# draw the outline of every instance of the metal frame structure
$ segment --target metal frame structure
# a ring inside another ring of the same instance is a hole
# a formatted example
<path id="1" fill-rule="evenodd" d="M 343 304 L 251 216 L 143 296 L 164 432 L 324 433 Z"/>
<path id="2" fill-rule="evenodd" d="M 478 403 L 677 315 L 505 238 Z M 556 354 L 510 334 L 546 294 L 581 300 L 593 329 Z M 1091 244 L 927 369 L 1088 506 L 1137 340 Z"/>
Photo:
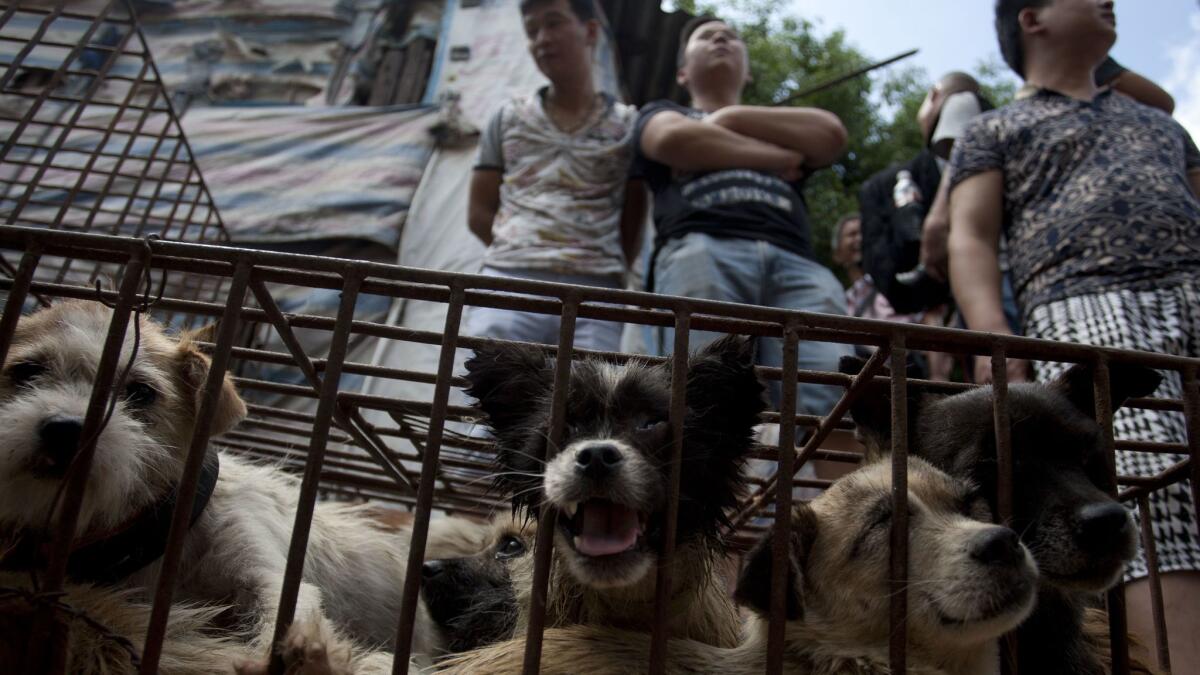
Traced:
<path id="1" fill-rule="evenodd" d="M 987 334 L 622 291 L 450 273 L 329 258 L 2 225 L 0 249 L 22 254 L 17 277 L 0 281 L 8 295 L 0 328 L 0 357 L 5 355 L 25 297 L 32 293 L 57 297 L 96 298 L 95 288 L 34 280 L 41 258 L 61 258 L 118 265 L 126 271 L 117 291 L 102 291 L 99 296 L 118 308 L 108 345 L 119 345 L 147 274 L 187 275 L 221 280 L 231 288 L 223 303 L 163 297 L 159 308 L 221 322 L 218 338 L 210 347 L 214 365 L 180 489 L 179 504 L 189 504 L 209 440 L 205 420 L 224 371 L 236 361 L 289 362 L 309 379 L 309 387 L 287 387 L 286 392 L 319 400 L 313 415 L 254 405 L 248 427 L 257 433 L 214 440 L 228 451 L 273 458 L 283 456 L 304 475 L 277 630 L 281 636 L 291 621 L 312 511 L 320 489 L 362 487 L 364 496 L 384 497 L 411 507 L 415 516 L 404 603 L 398 625 L 398 664 L 406 664 L 429 519 L 435 508 L 482 514 L 495 506 L 481 483 L 490 471 L 486 444 L 448 431 L 447 422 L 469 421 L 475 412 L 449 405 L 451 388 L 464 384 L 453 372 L 456 350 L 495 342 L 458 332 L 465 307 L 480 306 L 561 315 L 551 429 L 552 448 L 562 436 L 566 378 L 571 360 L 586 352 L 573 349 L 574 325 L 579 317 L 675 328 L 675 373 L 685 373 L 691 329 L 784 339 L 785 357 L 782 369 L 761 369 L 762 376 L 783 381 L 785 412 L 794 407 L 794 383 L 835 384 L 846 389 L 831 415 L 821 418 L 770 412 L 763 419 L 780 423 L 781 447 L 795 450 L 772 453 L 781 467 L 773 480 L 761 482 L 737 518 L 743 538 L 760 532 L 745 524 L 751 515 L 771 518 L 780 542 L 787 542 L 794 473 L 813 458 L 855 463 L 857 454 L 820 448 L 834 428 L 845 427 L 841 414 L 890 361 L 893 400 L 895 494 L 906 495 L 906 386 L 956 387 L 960 386 L 907 381 L 903 365 L 907 350 L 920 349 L 993 356 L 1003 519 L 1010 515 L 1012 450 L 1008 432 L 1005 357 L 1096 364 L 1097 415 L 1112 447 L 1151 453 L 1200 452 L 1200 360 Z M 1135 400 L 1130 406 L 1187 412 L 1190 434 L 1188 447 L 1133 441 L 1113 442 L 1107 370 L 1110 363 L 1132 363 L 1179 372 L 1185 384 L 1185 401 Z M 440 346 L 437 372 L 421 373 L 346 362 L 346 346 L 352 334 Z M 354 308 L 359 294 L 444 303 L 448 309 L 443 332 L 423 332 L 355 319 Z M 806 340 L 875 345 L 879 348 L 858 377 L 798 370 L 796 354 Z M 342 291 L 342 303 L 336 317 L 289 315 L 278 310 L 269 283 Z M 183 533 L 184 527 L 173 530 L 156 594 L 155 623 L 144 649 L 143 673 L 152 673 L 174 585 Z M 339 388 L 340 376 L 353 370 L 404 381 L 435 384 L 432 400 L 392 400 Z M 553 527 L 539 527 L 526 673 L 537 672 Z M 1117 476 L 1121 500 L 1143 502 L 1152 491 L 1186 478 L 1197 479 L 1196 461 L 1188 459 L 1155 477 Z M 901 515 L 893 524 L 893 621 L 897 636 L 904 636 L 907 524 Z M 267 353 L 236 347 L 234 339 L 240 324 L 260 324 L 278 332 L 290 353 Z M 333 346 L 326 360 L 312 361 L 293 336 L 299 328 L 331 332 Z M 1124 663 L 1122 588 L 1109 594 L 1116 663 Z M 675 458 L 682 452 L 683 382 L 678 376 L 671 395 Z M 44 590 L 52 593 L 62 582 L 66 539 L 60 537 Z M 658 603 L 652 673 L 663 666 L 666 616 Z M 772 615 L 772 655 L 781 655 L 783 605 L 777 602 Z M 108 395 L 108 386 L 95 387 L 93 409 L 86 424 L 97 424 Z M 658 589 L 669 588 L 671 546 L 661 552 Z M 906 659 L 904 639 L 893 641 L 892 661 L 899 673 Z M 73 531 L 75 517 L 65 507 L 59 515 L 57 533 Z M 773 573 L 780 582 L 786 569 L 786 550 L 779 548 Z M 239 378 L 242 389 L 282 387 L 270 382 Z M 98 382 L 110 382 L 117 360 L 104 360 Z M 813 430 L 803 447 L 796 448 L 797 425 Z M 677 513 L 678 482 L 671 489 L 668 516 Z M 1161 587 L 1154 573 L 1156 608 L 1161 626 Z M 598 356 L 617 361 L 642 357 L 605 353 Z M 548 509 L 540 515 L 544 526 L 557 516 Z M 1165 631 L 1158 636 L 1159 653 L 1165 656 Z M 82 448 L 80 461 L 89 462 L 92 449 Z M 372 422 L 383 414 L 391 424 Z M 187 514 L 177 509 L 177 525 Z M 769 664 L 778 673 L 778 657 Z"/>
<path id="2" fill-rule="evenodd" d="M 412 543 L 397 634 L 396 673 L 406 672 L 429 520 L 434 510 L 487 516 L 498 506 L 488 489 L 491 445 L 460 430 L 476 420 L 476 410 L 451 404 L 452 391 L 465 383 L 454 371 L 456 352 L 494 341 L 459 333 L 465 308 L 490 307 L 560 316 L 550 438 L 556 448 L 564 432 L 565 386 L 572 359 L 588 354 L 619 362 L 640 356 L 573 349 L 574 327 L 579 317 L 675 329 L 671 409 L 673 472 L 664 530 L 650 671 L 661 672 L 666 656 L 666 602 L 678 501 L 687 354 L 693 329 L 783 339 L 783 367 L 759 369 L 762 376 L 783 383 L 781 409 L 762 418 L 780 426 L 779 445 L 761 454 L 778 462 L 775 476 L 754 483 L 753 493 L 733 515 L 732 539 L 744 543 L 775 527 L 773 579 L 780 588 L 785 577 L 793 486 L 826 487 L 829 481 L 796 478 L 798 470 L 817 459 L 857 465 L 862 456 L 827 446 L 831 433 L 851 427 L 843 417 L 851 404 L 891 364 L 894 494 L 905 498 L 908 414 L 904 393 L 910 385 L 957 391 L 968 386 L 906 380 L 904 362 L 909 349 L 992 356 L 1000 478 L 1000 520 L 1012 516 L 1012 451 L 1007 412 L 1006 357 L 1095 364 L 1097 415 L 1111 448 L 1189 456 L 1157 477 L 1118 476 L 1119 498 L 1144 507 L 1151 492 L 1183 479 L 1200 482 L 1200 360 L 642 293 L 460 274 L 230 247 L 223 224 L 177 121 L 131 11 L 119 0 L 88 0 L 89 13 L 66 1 L 0 5 L 0 43 L 18 45 L 0 78 L 0 130 L 8 133 L 0 152 L 0 250 L 5 262 L 0 291 L 7 293 L 0 321 L 0 363 L 7 354 L 17 322 L 34 297 L 101 299 L 116 307 L 85 423 L 84 439 L 101 424 L 131 314 L 152 304 L 156 316 L 178 327 L 220 320 L 216 342 L 206 345 L 213 362 L 179 488 L 178 504 L 191 505 L 207 445 L 269 461 L 304 475 L 275 633 L 281 636 L 293 619 L 312 511 L 321 493 L 392 502 L 414 511 Z M 1134 363 L 1181 374 L 1185 400 L 1138 399 L 1126 405 L 1186 413 L 1189 433 L 1186 446 L 1113 439 L 1107 371 L 1112 363 Z M 253 403 L 241 429 L 210 440 L 207 425 L 224 372 L 255 373 L 248 363 L 292 370 L 305 385 L 287 384 L 246 375 L 234 378 L 243 393 L 271 394 L 282 403 Z M 155 673 L 178 570 L 188 513 L 178 506 L 157 586 L 150 629 L 143 644 L 141 673 Z M 53 553 L 40 592 L 50 599 L 66 580 L 66 557 L 94 447 L 81 447 L 66 499 L 56 515 Z M 357 318 L 356 300 L 370 295 L 443 304 L 447 313 L 442 331 L 420 331 Z M 353 336 L 434 346 L 440 350 L 436 372 L 424 372 L 349 361 L 348 346 Z M 907 660 L 905 637 L 907 536 L 906 509 L 896 508 L 892 526 L 892 668 L 901 673 Z M 538 673 L 555 512 L 544 509 L 539 529 L 525 673 Z M 809 340 L 875 346 L 876 352 L 858 376 L 800 370 L 796 354 Z M 336 316 L 288 314 L 275 299 L 279 288 L 340 290 Z M 797 382 L 844 387 L 841 400 L 825 418 L 795 414 Z M 399 399 L 365 394 L 344 385 L 346 374 L 433 387 L 430 397 Z M 1168 664 L 1161 589 L 1149 524 L 1141 523 L 1149 558 L 1159 664 Z M 1121 586 L 1108 595 L 1115 673 L 1128 672 Z M 768 673 L 781 672 L 784 600 L 778 593 L 771 606 Z M 34 622 L 35 646 L 59 630 L 52 603 L 45 603 Z M 328 334 L 331 347 L 322 359 L 308 355 L 298 335 L 302 331 Z M 284 351 L 253 348 L 238 336 L 259 331 L 273 332 Z M 32 653 L 34 674 L 63 672 L 54 654 Z M 149 282 L 162 297 L 151 302 L 143 288 Z M 94 284 L 107 276 L 115 285 L 107 291 Z M 18 18 L 35 28 L 17 31 Z"/>

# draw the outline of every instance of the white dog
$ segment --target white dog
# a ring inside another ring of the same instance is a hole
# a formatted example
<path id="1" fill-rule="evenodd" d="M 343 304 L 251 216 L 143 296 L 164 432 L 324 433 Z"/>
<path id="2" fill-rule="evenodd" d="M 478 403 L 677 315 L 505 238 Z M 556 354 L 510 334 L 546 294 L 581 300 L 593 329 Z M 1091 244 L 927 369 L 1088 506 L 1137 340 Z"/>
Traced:
<path id="1" fill-rule="evenodd" d="M 88 478 L 70 570 L 73 579 L 143 590 L 152 588 L 158 576 L 169 516 L 210 363 L 187 336 L 175 341 L 143 317 L 136 357 L 114 413 L 99 436 L 92 470 Z M 80 440 L 83 419 L 112 311 L 97 302 L 66 301 L 22 319 L 0 376 L 0 566 L 12 569 L 44 564 L 39 553 L 48 513 Z M 223 623 L 264 655 L 273 633 L 299 490 L 298 481 L 276 469 L 222 454 L 210 450 L 185 545 L 175 598 L 182 601 L 231 605 Z M 349 651 L 347 640 L 370 649 L 390 649 L 394 639 L 408 551 L 407 539 L 377 527 L 362 507 L 317 504 L 296 609 L 296 631 L 333 651 Z M 235 426 L 246 415 L 246 407 L 226 377 L 210 432 L 215 436 Z M 422 606 L 418 612 L 412 653 L 432 655 L 438 643 L 436 629 Z M 357 672 L 390 671 L 390 654 L 365 655 L 358 648 Z M 133 347 L 133 326 L 128 330 L 119 368 L 124 368 Z"/>

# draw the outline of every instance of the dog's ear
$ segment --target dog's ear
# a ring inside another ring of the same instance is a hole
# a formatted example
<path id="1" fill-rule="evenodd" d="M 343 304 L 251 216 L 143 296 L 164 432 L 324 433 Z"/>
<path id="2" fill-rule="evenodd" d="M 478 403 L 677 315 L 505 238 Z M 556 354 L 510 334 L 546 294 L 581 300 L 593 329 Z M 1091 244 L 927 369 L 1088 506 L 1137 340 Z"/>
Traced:
<path id="1" fill-rule="evenodd" d="M 890 384 L 873 381 L 869 382 L 850 406 L 850 414 L 856 426 L 855 436 L 865 447 L 868 462 L 877 459 L 891 452 L 891 429 L 892 417 Z M 925 397 L 910 386 L 908 392 L 908 413 L 910 430 L 915 430 L 916 426 L 912 422 L 924 403 Z M 843 374 L 858 375 L 866 364 L 866 360 L 852 356 L 843 356 L 839 362 L 839 369 Z M 890 375 L 890 370 L 886 368 L 881 369 L 880 375 L 886 376 Z"/>
<path id="2" fill-rule="evenodd" d="M 465 364 L 469 386 L 463 391 L 476 400 L 475 406 L 486 414 L 488 424 L 497 435 L 502 435 L 522 425 L 531 413 L 538 409 L 537 403 L 553 388 L 553 365 L 546 350 L 533 346 L 505 344 L 482 346 Z"/>
<path id="3" fill-rule="evenodd" d="M 755 371 L 755 344 L 753 339 L 735 335 L 727 335 L 709 344 L 689 359 L 686 396 L 688 408 L 699 415 L 717 414 L 721 419 L 715 423 L 722 424 L 728 434 L 750 434 L 759 421 L 759 415 L 766 409 L 765 388 Z"/>
<path id="4" fill-rule="evenodd" d="M 800 619 L 803 615 L 803 586 L 802 577 L 806 558 L 817 535 L 817 523 L 815 515 L 807 504 L 800 503 L 794 506 L 791 522 L 789 556 L 786 583 L 786 619 L 791 621 Z M 769 617 L 772 593 L 771 582 L 772 576 L 774 529 L 763 538 L 747 553 L 735 592 L 735 600 L 764 617 Z"/>
<path id="5" fill-rule="evenodd" d="M 1161 374 L 1154 370 L 1143 366 L 1118 363 L 1111 363 L 1109 368 L 1111 399 L 1114 410 L 1130 399 L 1151 396 L 1163 380 Z M 1071 367 L 1050 384 L 1062 392 L 1075 407 L 1090 417 L 1095 417 L 1094 377 L 1096 368 L 1089 364 L 1078 364 Z"/>
<path id="6" fill-rule="evenodd" d="M 211 365 L 210 358 L 195 345 L 196 335 L 207 329 L 200 329 L 200 331 L 184 334 L 179 343 L 178 352 L 180 381 L 183 385 L 183 390 L 191 396 L 194 407 L 194 412 L 198 413 L 205 385 Z M 217 402 L 211 426 L 212 435 L 217 435 L 234 428 L 247 414 L 246 405 L 239 395 L 229 375 L 225 373 Z M 211 334 L 203 341 L 211 341 Z"/>

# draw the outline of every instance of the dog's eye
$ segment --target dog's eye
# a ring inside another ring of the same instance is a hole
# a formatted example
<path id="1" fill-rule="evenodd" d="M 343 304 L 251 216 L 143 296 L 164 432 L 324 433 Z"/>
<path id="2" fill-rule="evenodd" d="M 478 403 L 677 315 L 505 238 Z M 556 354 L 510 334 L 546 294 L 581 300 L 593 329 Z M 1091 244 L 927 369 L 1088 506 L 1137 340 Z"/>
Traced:
<path id="1" fill-rule="evenodd" d="M 666 420 L 659 418 L 648 418 L 641 422 L 638 427 L 638 431 L 646 432 L 658 430 L 667 424 Z"/>
<path id="2" fill-rule="evenodd" d="M 497 547 L 495 556 L 497 560 L 509 559 L 520 556 L 526 552 L 526 545 L 520 538 L 512 536 L 507 536 L 501 541 Z"/>
<path id="3" fill-rule="evenodd" d="M 45 365 L 37 362 L 29 361 L 25 361 L 14 364 L 9 368 L 8 375 L 11 382 L 16 386 L 23 386 L 28 385 L 35 379 L 47 371 Z"/>
<path id="4" fill-rule="evenodd" d="M 126 404 L 138 407 L 146 407 L 152 404 L 157 398 L 157 391 L 145 383 L 139 382 L 131 382 L 126 387 Z"/>

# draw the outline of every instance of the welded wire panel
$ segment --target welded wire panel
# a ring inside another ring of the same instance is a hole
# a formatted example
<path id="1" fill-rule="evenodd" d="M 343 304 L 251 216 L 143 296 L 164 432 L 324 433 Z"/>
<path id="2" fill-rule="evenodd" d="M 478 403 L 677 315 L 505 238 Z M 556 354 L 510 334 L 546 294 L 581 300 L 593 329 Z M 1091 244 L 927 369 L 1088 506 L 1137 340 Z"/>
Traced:
<path id="1" fill-rule="evenodd" d="M 0 196 L 0 222 L 74 231 L 159 237 L 170 240 L 219 243 L 229 241 L 224 225 L 201 175 L 135 17 L 126 0 L 52 2 L 44 1 L 0 3 Z M 79 262 L 63 257 L 46 257 L 39 266 L 38 279 L 62 283 L 115 286 L 122 276 L 121 266 L 97 261 Z M 221 298 L 223 285 L 204 288 L 181 275 L 167 291 L 175 298 Z M 6 253 L 1 270 L 11 275 L 17 261 Z"/>

